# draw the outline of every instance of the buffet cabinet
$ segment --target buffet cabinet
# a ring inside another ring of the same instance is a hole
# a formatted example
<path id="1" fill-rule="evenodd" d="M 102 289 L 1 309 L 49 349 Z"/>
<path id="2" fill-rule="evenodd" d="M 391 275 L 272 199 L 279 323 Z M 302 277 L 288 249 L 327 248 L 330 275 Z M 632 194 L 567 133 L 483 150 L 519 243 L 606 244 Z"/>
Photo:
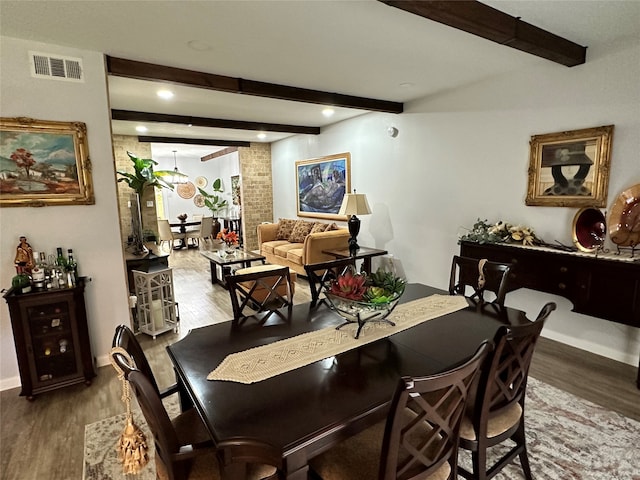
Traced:
<path id="1" fill-rule="evenodd" d="M 462 241 L 460 249 L 461 256 L 494 261 L 512 264 L 507 291 L 526 288 L 558 295 L 569 299 L 573 305 L 573 311 L 592 316 L 635 327 L 640 327 L 640 261 L 622 260 L 610 255 L 604 258 L 593 254 L 577 254 L 536 247 L 523 247 L 500 244 L 482 244 Z M 636 384 L 640 387 L 640 367 Z"/>
<path id="2" fill-rule="evenodd" d="M 38 394 L 66 386 L 83 382 L 88 386 L 96 375 L 94 361 L 90 346 L 84 298 L 84 279 L 80 278 L 75 287 L 62 289 L 21 293 L 11 288 L 4 296 L 9 308 L 22 388 L 20 394 L 31 401 Z"/>

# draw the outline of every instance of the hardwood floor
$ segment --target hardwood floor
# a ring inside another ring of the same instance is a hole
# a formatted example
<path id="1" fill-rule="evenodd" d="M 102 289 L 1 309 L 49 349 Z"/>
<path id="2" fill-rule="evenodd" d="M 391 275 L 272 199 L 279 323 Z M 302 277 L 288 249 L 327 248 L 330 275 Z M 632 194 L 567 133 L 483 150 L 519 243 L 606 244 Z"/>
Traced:
<path id="1" fill-rule="evenodd" d="M 82 478 L 83 462 L 84 425 L 125 411 L 120 399 L 121 389 L 112 366 L 98 368 L 98 375 L 91 386 L 77 385 L 40 395 L 32 403 L 19 396 L 19 388 L 0 392 L 0 480 L 62 480 Z M 531 369 L 531 376 L 640 421 L 640 391 L 635 388 L 636 368 L 542 338 L 537 348 Z M 200 256 L 197 250 L 182 250 L 171 253 L 170 265 L 174 270 L 174 284 L 180 312 L 181 324 L 179 333 L 165 333 L 155 340 L 145 335 L 138 336 L 161 386 L 173 382 L 173 372 L 165 348 L 185 335 L 193 328 L 226 320 L 232 317 L 228 292 L 221 287 L 210 283 L 209 262 Z M 298 277 L 295 295 L 296 304 L 310 300 L 309 290 L 305 280 Z"/>

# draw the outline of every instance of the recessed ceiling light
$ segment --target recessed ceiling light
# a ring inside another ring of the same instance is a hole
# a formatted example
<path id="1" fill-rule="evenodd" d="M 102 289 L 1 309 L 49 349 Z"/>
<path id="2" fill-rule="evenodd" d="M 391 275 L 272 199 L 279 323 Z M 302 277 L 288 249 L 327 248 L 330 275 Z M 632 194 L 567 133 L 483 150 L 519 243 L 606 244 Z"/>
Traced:
<path id="1" fill-rule="evenodd" d="M 209 44 L 205 42 L 197 40 L 192 40 L 187 43 L 188 47 L 194 50 L 199 51 L 204 51 L 211 50 L 212 46 Z"/>
<path id="2" fill-rule="evenodd" d="M 174 94 L 172 91 L 164 89 L 157 91 L 157 96 L 158 96 L 164 99 L 169 99 L 173 98 Z"/>
<path id="3" fill-rule="evenodd" d="M 141 126 L 136 126 L 136 131 L 142 133 L 147 132 L 148 130 L 148 128 L 144 126 L 140 125 Z"/>
<path id="4" fill-rule="evenodd" d="M 258 134 L 257 137 L 258 138 L 262 140 L 264 140 L 267 136 L 266 134 L 261 132 L 261 133 Z"/>
<path id="5" fill-rule="evenodd" d="M 331 117 L 335 112 L 333 108 L 327 107 L 322 110 L 322 114 L 326 117 Z"/>

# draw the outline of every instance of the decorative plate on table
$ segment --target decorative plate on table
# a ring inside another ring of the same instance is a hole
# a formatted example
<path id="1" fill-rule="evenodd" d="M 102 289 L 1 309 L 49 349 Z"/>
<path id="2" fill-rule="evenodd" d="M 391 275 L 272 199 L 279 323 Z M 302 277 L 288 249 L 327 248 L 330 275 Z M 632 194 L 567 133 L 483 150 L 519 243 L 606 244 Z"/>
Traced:
<path id="1" fill-rule="evenodd" d="M 201 208 L 205 206 L 205 202 L 204 197 L 200 194 L 196 194 L 194 197 L 194 203 L 197 207 Z"/>
<path id="2" fill-rule="evenodd" d="M 586 252 L 592 252 L 596 250 L 604 244 L 606 233 L 605 216 L 599 209 L 588 207 L 579 210 L 575 216 L 573 222 L 573 242 L 579 250 Z"/>
<path id="3" fill-rule="evenodd" d="M 195 195 L 196 189 L 195 185 L 191 181 L 186 183 L 177 185 L 176 188 L 178 194 L 181 198 L 188 199 L 192 198 Z"/>
<path id="4" fill-rule="evenodd" d="M 609 235 L 613 243 L 623 247 L 628 246 L 634 246 L 640 244 L 640 184 L 637 184 L 622 192 L 613 205 L 610 212 L 608 225 Z"/>
<path id="5" fill-rule="evenodd" d="M 195 185 L 199 188 L 204 188 L 207 186 L 208 182 L 208 180 L 203 176 L 199 176 L 195 178 Z"/>

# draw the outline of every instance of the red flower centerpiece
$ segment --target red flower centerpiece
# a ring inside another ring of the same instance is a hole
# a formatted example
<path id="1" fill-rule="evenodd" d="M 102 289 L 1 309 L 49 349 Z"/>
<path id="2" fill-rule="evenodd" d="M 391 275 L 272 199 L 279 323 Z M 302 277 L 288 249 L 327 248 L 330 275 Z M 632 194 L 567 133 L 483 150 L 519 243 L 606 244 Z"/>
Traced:
<path id="1" fill-rule="evenodd" d="M 225 252 L 228 255 L 233 255 L 235 252 L 235 248 L 238 244 L 239 239 L 237 233 L 234 231 L 229 231 L 225 228 L 217 234 L 216 238 L 223 241 L 226 245 Z"/>

